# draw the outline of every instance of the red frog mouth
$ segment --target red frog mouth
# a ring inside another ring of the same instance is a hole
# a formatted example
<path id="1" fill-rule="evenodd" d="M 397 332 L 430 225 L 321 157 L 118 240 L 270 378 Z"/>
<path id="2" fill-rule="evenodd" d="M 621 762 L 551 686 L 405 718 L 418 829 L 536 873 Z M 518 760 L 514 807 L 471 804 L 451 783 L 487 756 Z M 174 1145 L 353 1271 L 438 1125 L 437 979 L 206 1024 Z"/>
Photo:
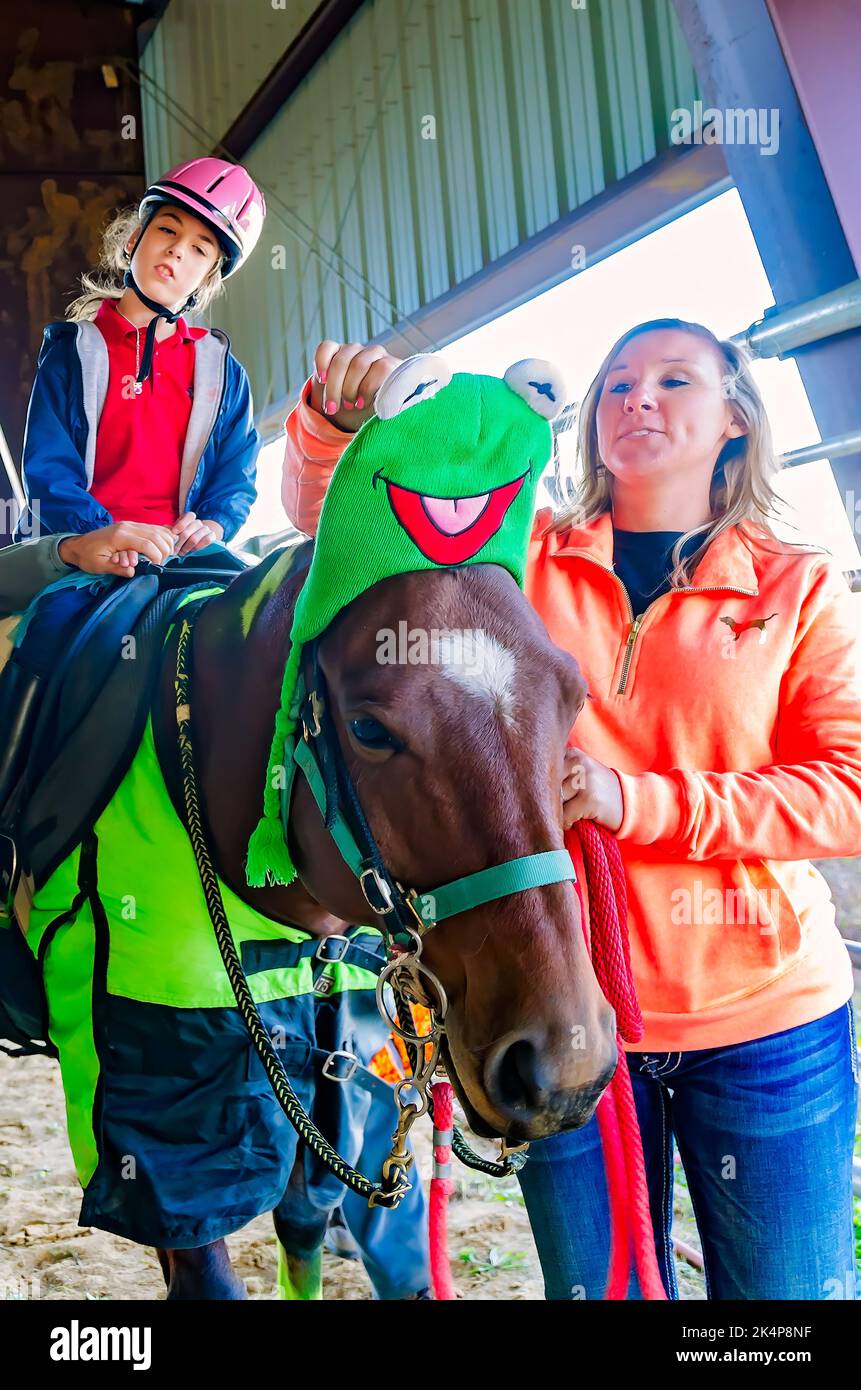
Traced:
<path id="1" fill-rule="evenodd" d="M 435 564 L 450 565 L 462 563 L 473 557 L 496 533 L 528 474 L 528 470 L 521 477 L 484 493 L 458 498 L 441 498 L 421 494 L 386 480 L 389 499 L 396 518 L 421 552 Z"/>

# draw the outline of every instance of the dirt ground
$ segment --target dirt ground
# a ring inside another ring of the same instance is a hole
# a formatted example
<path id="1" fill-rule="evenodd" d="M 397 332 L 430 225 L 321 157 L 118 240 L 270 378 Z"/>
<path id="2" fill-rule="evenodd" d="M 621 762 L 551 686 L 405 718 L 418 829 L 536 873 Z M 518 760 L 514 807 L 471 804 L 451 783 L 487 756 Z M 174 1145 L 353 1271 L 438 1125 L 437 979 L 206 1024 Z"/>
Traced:
<path id="1" fill-rule="evenodd" d="M 59 1068 L 55 1062 L 41 1058 L 7 1059 L 0 1057 L 0 1297 L 56 1299 L 159 1299 L 165 1294 L 162 1275 L 154 1252 L 103 1232 L 77 1226 L 80 1194 L 67 1142 Z M 459 1299 L 530 1300 L 543 1299 L 541 1273 L 516 1179 L 498 1180 L 462 1170 L 457 1192 L 450 1202 L 450 1252 Z M 275 1299 L 276 1256 L 272 1220 L 267 1214 L 227 1239 L 232 1259 L 252 1298 Z M 325 1254 L 323 1287 L 327 1300 L 370 1299 L 370 1286 L 360 1264 Z M 430 1151 L 428 1122 L 418 1121 L 416 1146 L 423 1173 L 429 1177 Z M 686 1297 L 704 1297 L 701 1277 L 680 1263 L 680 1276 Z M 685 1224 L 686 1193 L 682 1190 L 678 1204 L 680 1227 Z"/>
<path id="2" fill-rule="evenodd" d="M 10 1059 L 0 1055 L 0 1297 L 56 1299 L 158 1299 L 164 1297 L 164 1285 L 155 1252 L 97 1230 L 77 1226 L 80 1194 L 67 1142 L 62 1091 L 57 1063 L 42 1058 Z M 534 1300 L 544 1298 L 540 1270 L 516 1179 L 496 1180 L 459 1169 L 458 1189 L 450 1204 L 450 1249 L 458 1298 L 484 1300 Z M 250 1298 L 275 1299 L 275 1240 L 270 1216 L 264 1216 L 227 1240 L 235 1268 L 245 1281 Z M 856 859 L 818 863 L 831 884 L 843 934 L 861 941 L 861 867 Z M 324 1257 L 325 1298 L 337 1300 L 370 1299 L 370 1286 L 359 1264 L 328 1255 Z M 682 1171 L 677 1165 L 674 1233 L 696 1249 L 700 1248 Z M 702 1273 L 676 1260 L 682 1299 L 705 1298 Z M 428 1121 L 417 1122 L 417 1147 L 423 1174 L 429 1174 L 430 1150 Z M 861 1013 L 861 988 L 856 993 L 856 1007 Z"/>

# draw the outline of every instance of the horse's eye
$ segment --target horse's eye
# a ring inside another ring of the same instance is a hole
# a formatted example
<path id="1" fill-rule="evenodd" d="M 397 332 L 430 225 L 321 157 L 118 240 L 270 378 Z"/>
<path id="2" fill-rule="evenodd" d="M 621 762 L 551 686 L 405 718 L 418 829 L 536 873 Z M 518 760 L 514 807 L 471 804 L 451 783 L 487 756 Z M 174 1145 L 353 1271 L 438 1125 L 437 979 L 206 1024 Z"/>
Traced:
<path id="1" fill-rule="evenodd" d="M 348 726 L 353 736 L 358 743 L 366 747 L 376 749 L 393 748 L 397 746 L 396 741 L 379 721 L 369 717 L 350 720 Z"/>

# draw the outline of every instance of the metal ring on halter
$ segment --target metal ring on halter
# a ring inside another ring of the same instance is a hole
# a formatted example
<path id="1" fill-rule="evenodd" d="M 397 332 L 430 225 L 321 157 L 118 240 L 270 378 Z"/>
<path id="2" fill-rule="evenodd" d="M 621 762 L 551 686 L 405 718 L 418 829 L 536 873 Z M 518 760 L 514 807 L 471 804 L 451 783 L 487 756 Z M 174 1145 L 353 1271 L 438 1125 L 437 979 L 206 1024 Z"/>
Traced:
<path id="1" fill-rule="evenodd" d="M 426 1089 L 417 1085 L 414 1078 L 408 1077 L 396 1083 L 394 1088 L 396 1102 L 403 1110 L 408 1105 L 414 1106 L 415 1112 L 414 1118 L 418 1118 L 429 1112 L 429 1103 Z M 418 1106 L 413 1102 L 404 1102 L 401 1098 L 401 1090 L 414 1090 L 421 1102 Z"/>
<path id="2" fill-rule="evenodd" d="M 437 1065 L 439 1050 L 439 1040 L 432 1047 L 431 1057 L 422 1063 L 421 1070 L 412 1076 L 403 1078 L 395 1084 L 394 1088 L 396 1104 L 404 1111 L 411 1109 L 415 1110 L 414 1119 L 430 1112 L 430 1100 L 428 1089 Z M 422 1106 L 416 1107 L 414 1102 L 404 1102 L 401 1092 L 413 1090 L 420 1099 Z"/>
<path id="3" fill-rule="evenodd" d="M 447 1009 L 447 997 L 443 986 L 434 973 L 419 963 L 418 969 L 429 976 L 438 992 L 440 1003 L 440 1010 L 430 1006 L 429 1011 L 431 1018 L 431 1031 L 423 1036 L 407 1031 L 391 1015 L 386 1005 L 384 994 L 385 986 L 396 972 L 405 968 L 403 959 L 396 959 L 388 963 L 377 978 L 376 993 L 378 1011 L 384 1020 L 403 1041 L 415 1044 L 433 1043 L 443 1031 L 443 1023 Z"/>
<path id="4" fill-rule="evenodd" d="M 408 975 L 412 972 L 412 983 L 414 988 L 418 987 L 426 996 L 425 1000 L 415 999 L 411 1001 L 427 1008 L 431 1015 L 439 1019 L 439 1028 L 443 1025 L 448 1006 L 447 995 L 444 987 L 438 976 L 422 961 L 415 957 L 411 958 L 407 956 L 403 961 L 404 972 Z M 432 985 L 437 997 L 436 1002 L 428 996 L 428 992 L 423 989 L 421 976 L 426 976 Z"/>

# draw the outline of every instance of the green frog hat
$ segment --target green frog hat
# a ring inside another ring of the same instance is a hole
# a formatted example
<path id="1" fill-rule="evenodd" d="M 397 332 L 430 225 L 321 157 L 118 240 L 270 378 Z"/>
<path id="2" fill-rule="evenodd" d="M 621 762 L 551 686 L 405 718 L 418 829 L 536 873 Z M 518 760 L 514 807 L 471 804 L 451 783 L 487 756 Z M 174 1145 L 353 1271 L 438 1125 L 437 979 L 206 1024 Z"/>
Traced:
<path id="1" fill-rule="evenodd" d="M 388 377 L 376 396 L 375 415 L 360 428 L 336 465 L 323 503 L 311 566 L 296 604 L 265 784 L 263 814 L 249 841 L 246 872 L 248 885 L 289 884 L 296 877 L 281 823 L 280 794 L 299 711 L 294 706 L 303 644 L 320 635 L 343 608 L 375 584 L 397 574 L 473 564 L 496 564 L 508 570 L 522 588 L 537 487 L 552 452 L 551 421 L 566 403 L 561 373 L 549 363 L 532 357 L 510 366 L 502 379 L 485 375 L 454 373 L 439 354 L 419 354 L 404 361 Z"/>

